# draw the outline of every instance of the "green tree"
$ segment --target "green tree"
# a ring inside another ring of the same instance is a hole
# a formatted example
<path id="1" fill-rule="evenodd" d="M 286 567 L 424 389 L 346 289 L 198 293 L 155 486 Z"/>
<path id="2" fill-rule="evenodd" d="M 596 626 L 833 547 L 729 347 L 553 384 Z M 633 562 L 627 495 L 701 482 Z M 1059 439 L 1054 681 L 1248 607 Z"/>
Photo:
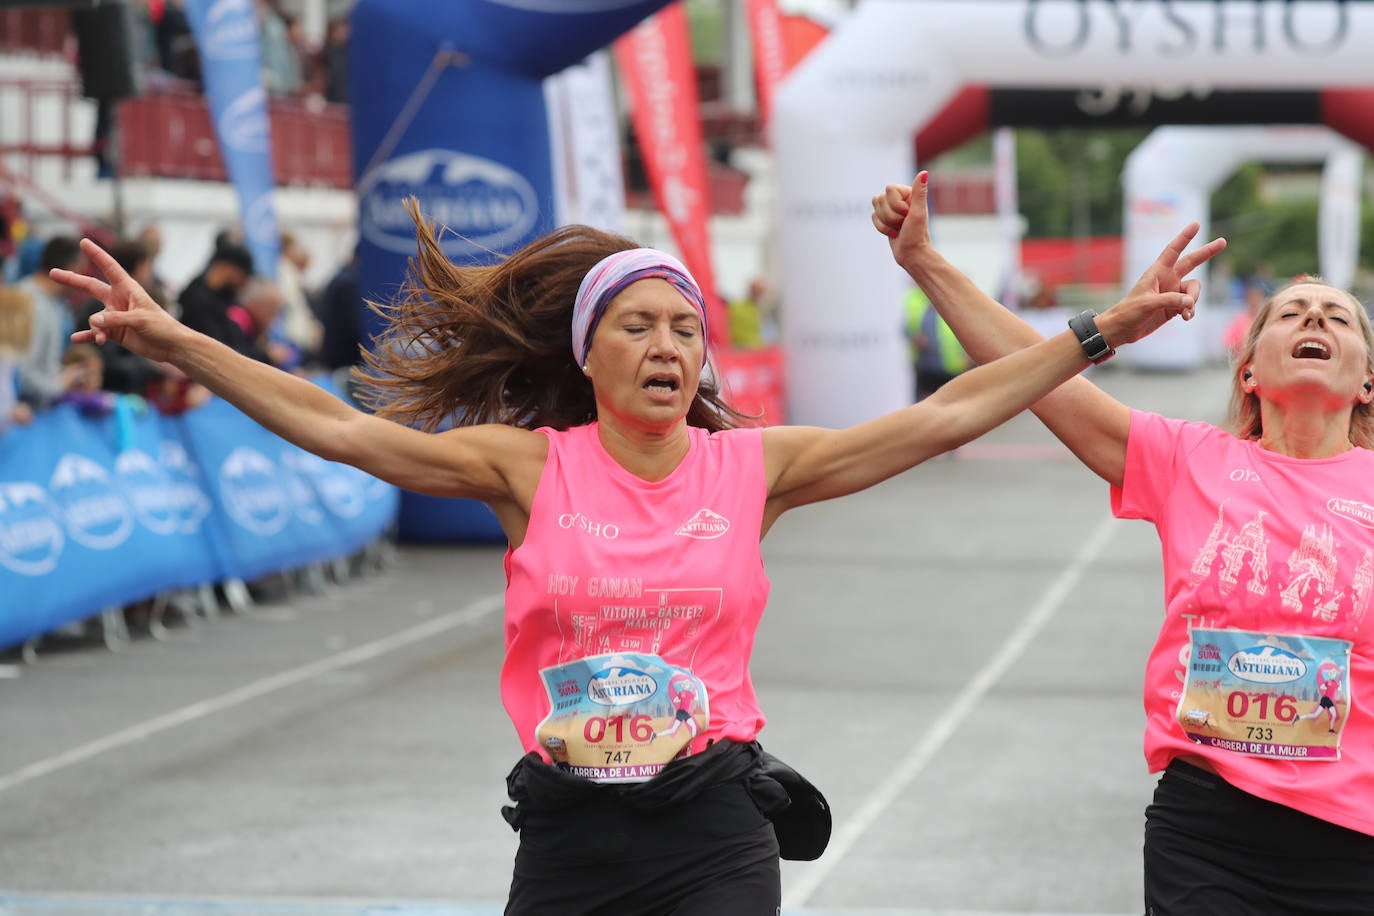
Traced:
<path id="1" fill-rule="evenodd" d="M 1122 228 L 1122 175 L 1126 158 L 1148 134 L 1148 129 L 1132 128 L 1091 130 L 1075 129 L 1027 129 L 1017 130 L 1017 174 L 1020 209 L 1027 222 L 1027 236 L 1032 237 L 1060 237 L 1078 234 L 1091 235 L 1119 235 Z"/>

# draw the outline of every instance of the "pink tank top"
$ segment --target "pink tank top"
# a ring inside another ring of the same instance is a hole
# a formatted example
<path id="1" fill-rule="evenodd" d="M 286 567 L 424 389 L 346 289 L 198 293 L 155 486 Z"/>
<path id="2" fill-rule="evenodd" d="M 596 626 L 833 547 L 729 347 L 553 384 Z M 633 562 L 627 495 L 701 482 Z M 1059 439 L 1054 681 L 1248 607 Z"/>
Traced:
<path id="1" fill-rule="evenodd" d="M 560 761 L 561 740 L 536 735 L 555 706 L 583 704 L 566 715 L 583 717 L 575 735 L 598 739 L 631 729 L 649 745 L 655 730 L 674 721 L 668 680 L 694 676 L 706 694 L 694 707 L 708 727 L 679 729 L 684 753 L 699 753 L 711 739 L 753 740 L 765 723 L 748 673 L 752 647 L 770 587 L 760 556 L 759 542 L 766 491 L 761 430 L 739 429 L 712 434 L 691 426 L 689 452 L 680 465 L 663 481 L 647 482 L 628 472 L 604 452 L 595 423 L 562 431 L 540 428 L 549 440 L 548 457 L 536 491 L 525 541 L 506 555 L 506 656 L 501 675 L 501 697 L 525 750 Z M 645 715 L 609 721 L 585 698 L 594 694 L 599 703 L 613 690 L 630 695 L 658 684 L 664 718 L 654 720 Z M 595 684 L 562 680 L 549 673 L 591 658 L 585 673 Z"/>
<path id="2" fill-rule="evenodd" d="M 1150 771 L 1160 771 L 1178 754 L 1204 756 L 1228 782 L 1250 793 L 1367 834 L 1374 834 L 1374 721 L 1366 699 L 1374 685 L 1374 649 L 1368 628 L 1374 585 L 1374 452 L 1359 447 L 1332 458 L 1304 460 L 1277 454 L 1211 426 L 1132 411 L 1123 488 L 1111 490 L 1115 515 L 1154 522 L 1163 547 L 1165 615 L 1145 672 L 1145 752 Z"/>

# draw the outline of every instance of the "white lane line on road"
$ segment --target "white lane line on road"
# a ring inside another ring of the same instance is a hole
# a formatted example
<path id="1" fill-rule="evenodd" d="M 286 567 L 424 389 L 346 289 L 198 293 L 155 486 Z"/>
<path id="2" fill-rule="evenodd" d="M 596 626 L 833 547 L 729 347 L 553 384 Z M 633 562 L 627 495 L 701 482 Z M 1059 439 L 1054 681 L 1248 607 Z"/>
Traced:
<path id="1" fill-rule="evenodd" d="M 1109 517 L 1102 520 L 1018 626 L 967 686 L 961 688 L 958 698 L 908 752 L 897 757 L 902 762 L 881 781 L 850 818 L 838 825 L 823 856 L 804 869 L 783 895 L 783 908 L 801 908 L 829 878 L 831 872 L 969 717 L 975 707 L 1018 659 L 1076 586 L 1090 563 L 1100 554 L 1115 532 L 1115 519 Z"/>
<path id="2" fill-rule="evenodd" d="M 198 720 L 319 676 L 373 659 L 482 618 L 503 607 L 503 594 L 485 596 L 451 613 L 376 640 L 254 682 L 209 699 L 200 701 L 27 765 L 0 778 L 0 794 L 18 786 L 176 727 Z"/>

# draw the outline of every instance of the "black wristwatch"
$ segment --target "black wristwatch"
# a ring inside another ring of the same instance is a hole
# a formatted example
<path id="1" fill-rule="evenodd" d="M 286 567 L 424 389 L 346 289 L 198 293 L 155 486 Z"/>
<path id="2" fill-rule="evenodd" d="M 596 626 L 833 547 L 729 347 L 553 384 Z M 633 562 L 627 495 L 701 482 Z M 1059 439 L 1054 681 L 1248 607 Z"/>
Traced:
<path id="1" fill-rule="evenodd" d="M 1086 309 L 1068 320 L 1068 326 L 1074 332 L 1088 359 L 1095 365 L 1103 363 L 1114 355 L 1116 351 L 1110 347 L 1098 328 L 1094 320 L 1097 314 L 1093 309 Z"/>

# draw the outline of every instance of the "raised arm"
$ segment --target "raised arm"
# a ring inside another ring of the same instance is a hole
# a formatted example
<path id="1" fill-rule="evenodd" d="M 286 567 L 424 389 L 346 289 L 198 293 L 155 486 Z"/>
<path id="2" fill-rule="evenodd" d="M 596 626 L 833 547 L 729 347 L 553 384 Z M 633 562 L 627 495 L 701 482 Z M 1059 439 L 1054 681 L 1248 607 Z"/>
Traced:
<path id="1" fill-rule="evenodd" d="M 764 531 L 785 509 L 862 490 L 985 433 L 1041 399 L 1091 364 L 1073 331 L 1067 330 L 1044 341 L 1027 328 L 1030 336 L 1012 337 L 1018 343 L 997 344 L 1007 355 L 994 359 L 991 345 L 970 354 L 986 363 L 959 375 L 924 401 L 841 431 L 806 427 L 775 427 L 764 430 L 765 459 L 770 489 Z M 1097 318 L 1098 328 L 1112 346 L 1133 342 L 1154 331 L 1175 315 L 1191 316 L 1196 284 L 1184 290 L 1138 285 L 1117 304 Z M 940 296 L 947 302 L 974 294 L 972 284 L 962 275 L 928 255 L 921 263 L 935 262 L 935 275 L 941 279 Z M 930 246 L 923 216 L 900 221 L 894 248 Z M 1097 393 L 1120 411 L 1119 422 L 1129 422 L 1124 407 Z M 1119 433 L 1124 455 L 1125 428 Z M 993 300 L 985 300 L 993 308 L 1003 311 Z"/>
<path id="2" fill-rule="evenodd" d="M 928 230 L 928 173 L 921 172 L 913 186 L 891 185 L 873 199 L 873 224 L 888 237 L 896 260 L 922 289 L 974 361 L 985 363 L 1041 341 L 1040 333 L 982 291 L 933 247 Z M 1090 469 L 1114 486 L 1122 483 L 1130 420 L 1129 409 L 1085 379 L 1077 378 L 1057 388 L 1031 407 L 1038 417 Z M 1186 278 L 1189 273 L 1224 249 L 1225 239 L 1217 239 L 1185 254 L 1185 249 L 1200 229 L 1194 222 L 1181 231 L 1127 293 L 1127 298 L 1152 293 L 1181 293 L 1195 303 L 1199 292 L 1199 281 Z M 1105 314 L 1097 322 L 1111 347 L 1127 342 L 1102 324 Z M 1192 305 L 1183 311 L 1184 319 L 1191 318 Z"/>
<path id="3" fill-rule="evenodd" d="M 490 504 L 515 544 L 519 542 L 546 451 L 547 440 L 536 432 L 496 425 L 457 429 L 438 434 L 424 433 L 358 410 L 310 382 L 240 354 L 224 344 L 184 326 L 154 302 L 109 254 L 88 239 L 81 247 L 110 282 L 63 270 L 52 270 L 52 279 L 96 297 L 106 308 L 92 316 L 90 329 L 72 334 L 73 341 L 100 343 L 110 339 L 147 358 L 172 364 L 277 435 L 328 460 L 342 461 L 404 488 L 433 495 L 479 499 Z"/>

